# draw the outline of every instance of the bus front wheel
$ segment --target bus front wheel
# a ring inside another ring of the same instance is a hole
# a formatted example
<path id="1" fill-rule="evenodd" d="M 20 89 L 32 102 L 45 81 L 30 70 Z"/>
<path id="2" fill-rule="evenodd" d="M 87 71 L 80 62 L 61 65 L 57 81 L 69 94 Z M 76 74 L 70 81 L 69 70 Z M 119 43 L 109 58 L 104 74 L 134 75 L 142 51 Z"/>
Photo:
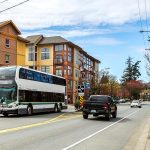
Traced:
<path id="1" fill-rule="evenodd" d="M 8 113 L 3 113 L 4 118 L 5 117 L 8 117 Z"/>
<path id="2" fill-rule="evenodd" d="M 33 109 L 31 105 L 30 104 L 27 108 L 27 113 L 28 115 L 32 115 L 33 111 Z"/>

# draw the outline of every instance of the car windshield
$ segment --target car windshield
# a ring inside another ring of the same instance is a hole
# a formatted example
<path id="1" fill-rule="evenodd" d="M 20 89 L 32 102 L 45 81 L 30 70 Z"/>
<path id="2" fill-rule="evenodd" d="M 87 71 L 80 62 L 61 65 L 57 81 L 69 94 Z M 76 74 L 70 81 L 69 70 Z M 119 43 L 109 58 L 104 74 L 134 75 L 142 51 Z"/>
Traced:
<path id="1" fill-rule="evenodd" d="M 105 96 L 91 96 L 89 100 L 92 101 L 107 101 L 107 97 Z"/>
<path id="2" fill-rule="evenodd" d="M 136 100 L 133 100 L 132 103 L 138 103 L 140 101 Z"/>
<path id="3" fill-rule="evenodd" d="M 4 102 L 9 103 L 17 100 L 17 91 L 16 87 L 9 87 L 5 88 L 7 87 L 3 88 L 1 86 L 0 91 L 0 102 Z"/>

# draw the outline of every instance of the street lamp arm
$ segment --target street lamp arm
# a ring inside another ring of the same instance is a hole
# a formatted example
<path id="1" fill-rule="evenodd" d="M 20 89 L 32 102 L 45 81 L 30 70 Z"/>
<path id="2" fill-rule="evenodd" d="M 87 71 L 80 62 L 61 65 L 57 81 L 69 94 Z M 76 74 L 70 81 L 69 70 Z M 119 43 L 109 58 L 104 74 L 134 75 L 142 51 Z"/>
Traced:
<path id="1" fill-rule="evenodd" d="M 138 31 L 141 33 L 146 32 L 150 32 L 150 31 L 146 30 L 147 31 L 142 30 Z"/>

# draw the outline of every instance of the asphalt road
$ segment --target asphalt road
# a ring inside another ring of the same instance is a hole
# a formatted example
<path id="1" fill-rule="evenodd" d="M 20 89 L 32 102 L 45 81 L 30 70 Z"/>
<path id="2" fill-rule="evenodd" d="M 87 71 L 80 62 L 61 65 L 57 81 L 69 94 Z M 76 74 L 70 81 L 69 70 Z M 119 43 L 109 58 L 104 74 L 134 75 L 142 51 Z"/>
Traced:
<path id="1" fill-rule="evenodd" d="M 110 121 L 106 121 L 102 116 L 97 118 L 90 116 L 88 120 L 83 120 L 81 112 L 69 112 L 65 111 L 61 113 L 57 113 L 41 114 L 30 116 L 23 116 L 19 117 L 15 116 L 11 116 L 7 118 L 0 116 L 0 150 L 68 150 L 66 149 L 76 150 L 122 150 L 129 141 L 130 137 L 135 133 L 146 117 L 150 112 L 150 103 L 146 103 L 148 104 L 144 104 L 142 108 L 130 108 L 128 104 L 118 105 L 118 115 L 116 119 L 111 119 Z"/>

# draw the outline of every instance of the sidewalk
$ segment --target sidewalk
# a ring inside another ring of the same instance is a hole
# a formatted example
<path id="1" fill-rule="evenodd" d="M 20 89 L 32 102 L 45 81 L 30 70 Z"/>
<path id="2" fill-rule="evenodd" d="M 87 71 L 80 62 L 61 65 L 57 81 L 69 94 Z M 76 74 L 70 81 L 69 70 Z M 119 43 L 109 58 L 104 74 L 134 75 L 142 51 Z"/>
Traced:
<path id="1" fill-rule="evenodd" d="M 64 112 L 76 112 L 74 105 L 68 104 L 68 108 L 65 110 L 62 111 Z"/>
<path id="2" fill-rule="evenodd" d="M 144 121 L 139 127 L 139 128 L 136 129 L 135 133 L 130 139 L 130 140 L 124 148 L 124 150 L 150 150 L 150 112 L 147 117 L 146 117 Z"/>
<path id="3" fill-rule="evenodd" d="M 135 145 L 135 150 L 150 150 L 150 137 L 149 139 L 150 133 L 150 117 L 149 115 L 146 119 L 146 120 L 144 124 L 143 131 L 137 142 L 136 147 Z"/>

